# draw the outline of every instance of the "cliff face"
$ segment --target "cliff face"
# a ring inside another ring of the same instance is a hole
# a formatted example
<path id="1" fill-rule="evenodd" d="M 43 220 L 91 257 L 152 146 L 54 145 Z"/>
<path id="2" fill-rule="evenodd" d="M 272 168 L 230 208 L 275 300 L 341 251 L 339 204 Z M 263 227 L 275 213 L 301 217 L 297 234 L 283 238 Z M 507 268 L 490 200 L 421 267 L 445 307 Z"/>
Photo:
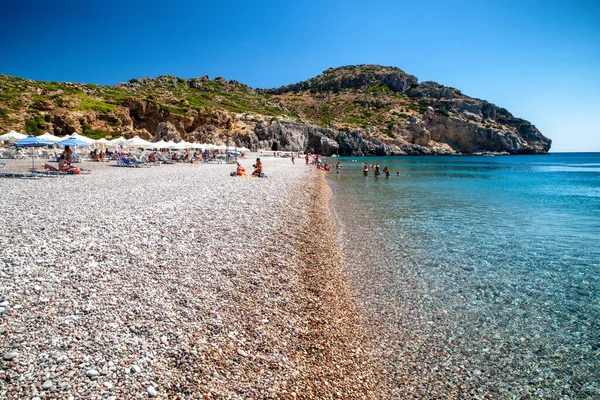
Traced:
<path id="1" fill-rule="evenodd" d="M 34 81 L 0 75 L 0 131 L 16 130 L 36 134 L 46 131 L 62 135 L 76 131 L 96 138 L 123 135 L 130 137 L 136 135 L 149 139 L 181 140 L 220 143 L 236 143 L 256 150 L 261 149 L 317 152 L 322 154 L 359 155 L 468 154 L 487 152 L 515 154 L 542 154 L 548 152 L 551 142 L 529 122 L 512 116 L 509 112 L 486 101 L 465 96 L 459 90 L 430 82 L 418 83 L 417 78 L 397 68 L 364 65 L 330 69 L 310 80 L 275 89 L 256 90 L 235 81 L 228 81 L 220 77 L 210 80 L 207 76 L 188 80 L 170 76 L 132 80 L 114 87 Z"/>

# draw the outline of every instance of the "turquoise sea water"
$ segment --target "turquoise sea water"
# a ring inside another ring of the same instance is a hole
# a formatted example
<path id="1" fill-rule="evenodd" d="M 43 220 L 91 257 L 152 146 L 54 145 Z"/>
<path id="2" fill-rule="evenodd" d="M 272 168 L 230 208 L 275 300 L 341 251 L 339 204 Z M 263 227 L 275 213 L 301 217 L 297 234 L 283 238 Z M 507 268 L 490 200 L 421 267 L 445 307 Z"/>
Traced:
<path id="1" fill-rule="evenodd" d="M 387 299 L 398 308 L 397 336 L 411 329 L 410 318 L 415 320 L 413 327 L 449 348 L 436 362 L 450 364 L 465 360 L 481 392 L 496 393 L 499 397 L 600 398 L 600 153 L 559 153 L 542 156 L 461 156 L 340 158 L 344 166 L 341 174 L 329 173 L 328 181 L 333 191 L 332 207 L 340 228 L 340 241 L 348 267 L 361 293 L 369 293 L 369 287 L 378 286 L 375 294 L 368 295 L 362 307 L 382 319 Z M 392 169 L 391 179 L 362 176 L 362 162 Z M 427 330 L 418 324 L 422 323 L 436 326 Z M 417 307 L 419 313 L 403 311 Z"/>

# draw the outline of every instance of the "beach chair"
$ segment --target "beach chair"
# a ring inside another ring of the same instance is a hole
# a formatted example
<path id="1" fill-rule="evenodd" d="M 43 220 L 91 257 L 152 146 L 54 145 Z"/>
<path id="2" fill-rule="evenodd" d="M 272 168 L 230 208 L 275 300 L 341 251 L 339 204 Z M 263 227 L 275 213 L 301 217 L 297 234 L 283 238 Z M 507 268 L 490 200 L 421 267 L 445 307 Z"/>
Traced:
<path id="1" fill-rule="evenodd" d="M 137 167 L 148 166 L 148 164 L 144 162 L 138 160 L 132 157 L 131 158 L 125 157 L 120 157 L 117 161 L 117 166 L 130 167 Z"/>
<path id="2" fill-rule="evenodd" d="M 35 175 L 39 175 L 41 177 L 63 177 L 67 175 L 67 173 L 62 171 L 42 170 L 30 170 L 31 173 Z"/>

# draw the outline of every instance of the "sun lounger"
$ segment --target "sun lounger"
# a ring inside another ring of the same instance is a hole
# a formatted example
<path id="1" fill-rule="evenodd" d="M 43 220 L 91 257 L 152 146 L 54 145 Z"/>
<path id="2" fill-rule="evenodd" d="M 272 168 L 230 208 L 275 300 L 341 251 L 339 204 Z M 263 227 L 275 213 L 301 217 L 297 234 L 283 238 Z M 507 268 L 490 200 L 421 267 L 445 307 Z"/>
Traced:
<path id="1" fill-rule="evenodd" d="M 12 172 L 0 172 L 0 178 L 4 178 L 23 179 L 41 179 L 41 176 L 34 174 L 30 173 Z"/>
<path id="2" fill-rule="evenodd" d="M 148 164 L 144 162 L 137 160 L 133 158 L 121 157 L 117 160 L 117 166 L 136 167 L 148 166 Z"/>

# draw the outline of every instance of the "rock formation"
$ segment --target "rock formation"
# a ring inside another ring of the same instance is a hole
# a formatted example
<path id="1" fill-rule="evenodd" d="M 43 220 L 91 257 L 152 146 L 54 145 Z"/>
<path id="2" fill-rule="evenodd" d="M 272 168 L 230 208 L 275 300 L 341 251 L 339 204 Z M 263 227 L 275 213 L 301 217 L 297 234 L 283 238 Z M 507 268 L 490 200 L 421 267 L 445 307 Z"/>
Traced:
<path id="1" fill-rule="evenodd" d="M 134 79 L 113 87 L 77 84 L 34 81 L 0 75 L 0 131 L 16 130 L 36 134 L 49 131 L 59 135 L 79 132 L 94 137 L 139 135 L 154 140 L 182 140 L 243 145 L 253 150 L 260 149 L 346 155 L 404 155 L 496 153 L 517 154 L 545 154 L 550 149 L 551 141 L 540 133 L 535 126 L 486 101 L 466 96 L 458 90 L 431 81 L 419 83 L 417 78 L 397 68 L 368 65 L 329 68 L 322 74 L 306 81 L 274 89 L 253 89 L 236 81 L 218 77 L 212 80 L 208 77 L 185 79 L 170 76 Z"/>

